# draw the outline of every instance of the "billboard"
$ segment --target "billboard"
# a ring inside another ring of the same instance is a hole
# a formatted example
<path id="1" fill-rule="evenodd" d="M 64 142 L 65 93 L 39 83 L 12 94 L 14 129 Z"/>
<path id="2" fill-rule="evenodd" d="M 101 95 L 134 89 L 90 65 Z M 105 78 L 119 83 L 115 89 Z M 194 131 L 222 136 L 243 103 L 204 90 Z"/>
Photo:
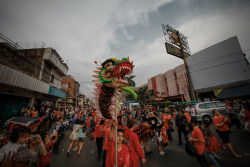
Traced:
<path id="1" fill-rule="evenodd" d="M 222 89 L 249 84 L 250 84 L 250 71 L 247 63 L 243 53 L 242 52 L 238 39 L 236 36 L 233 37 L 221 42 L 207 48 L 188 57 L 187 58 L 187 63 L 195 92 L 200 93 L 212 91 L 218 89 Z"/>
<path id="2" fill-rule="evenodd" d="M 167 53 L 175 56 L 179 58 L 184 59 L 184 56 L 182 54 L 181 49 L 180 49 L 177 47 L 166 42 L 165 43 Z M 190 56 L 190 54 L 186 52 L 184 52 L 184 54 L 186 57 Z"/>

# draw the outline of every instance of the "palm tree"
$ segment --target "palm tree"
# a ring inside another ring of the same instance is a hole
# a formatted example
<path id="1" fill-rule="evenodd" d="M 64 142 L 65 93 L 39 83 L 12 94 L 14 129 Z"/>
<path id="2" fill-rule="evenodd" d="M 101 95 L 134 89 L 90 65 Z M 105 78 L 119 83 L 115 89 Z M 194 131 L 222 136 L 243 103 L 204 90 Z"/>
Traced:
<path id="1" fill-rule="evenodd" d="M 147 89 L 146 95 L 146 99 L 153 98 L 154 98 L 155 94 L 154 91 L 155 93 L 154 89 L 149 89 L 148 91 Z"/>
<path id="2" fill-rule="evenodd" d="M 145 101 L 146 96 L 145 98 L 146 94 L 146 93 L 148 89 L 148 88 L 149 87 L 145 86 L 140 88 L 139 87 L 138 96 L 139 101 L 144 103 Z"/>
<path id="3" fill-rule="evenodd" d="M 136 85 L 135 81 L 132 79 L 136 77 L 135 75 L 129 75 L 131 76 L 127 76 L 125 77 L 128 82 L 128 86 L 135 87 Z"/>
<path id="4" fill-rule="evenodd" d="M 86 103 L 87 105 L 90 101 L 90 98 L 88 97 L 86 97 Z"/>

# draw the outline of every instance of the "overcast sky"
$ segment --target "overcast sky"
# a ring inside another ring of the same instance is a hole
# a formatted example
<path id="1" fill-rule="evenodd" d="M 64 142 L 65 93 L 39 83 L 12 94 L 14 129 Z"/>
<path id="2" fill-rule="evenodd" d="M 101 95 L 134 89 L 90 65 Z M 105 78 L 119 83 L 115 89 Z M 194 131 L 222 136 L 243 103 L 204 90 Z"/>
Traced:
<path id="1" fill-rule="evenodd" d="M 49 47 L 55 48 L 66 63 L 68 59 L 69 73 L 81 84 L 81 92 L 88 96 L 92 96 L 93 83 L 82 83 L 93 81 L 92 76 L 96 66 L 94 63 L 95 59 L 99 64 L 108 58 L 113 57 L 120 58 L 130 56 L 130 59 L 134 61 L 135 66 L 134 71 L 136 86 L 140 86 L 146 83 L 148 79 L 156 75 L 167 71 L 183 63 L 182 60 L 167 54 L 164 45 L 165 39 L 163 35 L 161 24 L 169 24 L 187 36 L 191 53 L 195 53 L 212 45 L 237 35 L 243 51 L 250 48 L 250 1 L 246 0 L 39 0 L 0 0 L 0 32 L 9 38 L 23 46 L 28 43 L 30 47 L 41 47 L 43 42 Z M 246 51 L 248 58 L 250 53 Z"/>

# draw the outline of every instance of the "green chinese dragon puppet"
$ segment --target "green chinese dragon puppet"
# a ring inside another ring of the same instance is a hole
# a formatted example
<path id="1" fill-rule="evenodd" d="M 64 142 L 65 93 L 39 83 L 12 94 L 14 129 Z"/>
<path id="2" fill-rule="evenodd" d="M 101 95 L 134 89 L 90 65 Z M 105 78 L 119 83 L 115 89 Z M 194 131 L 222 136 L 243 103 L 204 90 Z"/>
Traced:
<path id="1" fill-rule="evenodd" d="M 112 97 L 114 96 L 115 87 L 129 93 L 132 93 L 135 99 L 137 99 L 137 94 L 133 91 L 134 87 L 128 87 L 128 83 L 125 77 L 130 74 L 131 74 L 134 67 L 133 62 L 134 61 L 130 62 L 129 57 L 125 58 L 121 58 L 123 59 L 119 60 L 116 58 L 110 58 L 101 63 L 101 67 L 97 67 L 97 71 L 93 71 L 97 74 L 95 76 L 94 74 L 96 85 L 96 94 L 98 97 L 98 103 L 99 109 L 103 117 L 107 119 L 112 119 L 111 108 L 112 101 Z"/>
<path id="2" fill-rule="evenodd" d="M 95 92 L 94 92 L 97 109 L 105 119 L 113 119 L 112 115 L 114 115 L 114 108 L 115 103 L 113 98 L 115 93 L 115 87 L 124 91 L 127 93 L 133 94 L 135 100 L 137 99 L 137 95 L 134 91 L 134 87 L 128 87 L 128 82 L 125 77 L 132 73 L 134 67 L 133 62 L 134 61 L 130 62 L 129 57 L 119 60 L 116 58 L 112 58 L 106 59 L 98 68 L 97 66 L 97 71 L 93 71 L 97 74 L 94 75 L 96 84 Z M 153 133 L 154 129 L 157 129 L 162 126 L 161 122 L 157 116 L 151 113 L 148 116 L 146 121 L 147 123 L 146 127 L 144 122 L 135 130 L 139 138 L 140 142 L 145 142 L 153 137 Z M 95 61 L 96 65 L 98 63 Z"/>

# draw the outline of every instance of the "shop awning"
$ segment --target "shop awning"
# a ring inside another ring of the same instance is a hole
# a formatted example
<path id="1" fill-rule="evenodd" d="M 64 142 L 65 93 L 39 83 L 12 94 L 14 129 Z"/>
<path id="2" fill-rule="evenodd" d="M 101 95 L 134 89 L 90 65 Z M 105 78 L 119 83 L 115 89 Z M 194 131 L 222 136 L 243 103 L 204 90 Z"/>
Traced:
<path id="1" fill-rule="evenodd" d="M 241 96 L 245 96 L 250 95 L 250 85 L 246 85 L 244 86 L 236 87 L 232 88 L 228 88 L 223 90 L 218 94 L 217 99 L 226 98 L 237 97 Z"/>

